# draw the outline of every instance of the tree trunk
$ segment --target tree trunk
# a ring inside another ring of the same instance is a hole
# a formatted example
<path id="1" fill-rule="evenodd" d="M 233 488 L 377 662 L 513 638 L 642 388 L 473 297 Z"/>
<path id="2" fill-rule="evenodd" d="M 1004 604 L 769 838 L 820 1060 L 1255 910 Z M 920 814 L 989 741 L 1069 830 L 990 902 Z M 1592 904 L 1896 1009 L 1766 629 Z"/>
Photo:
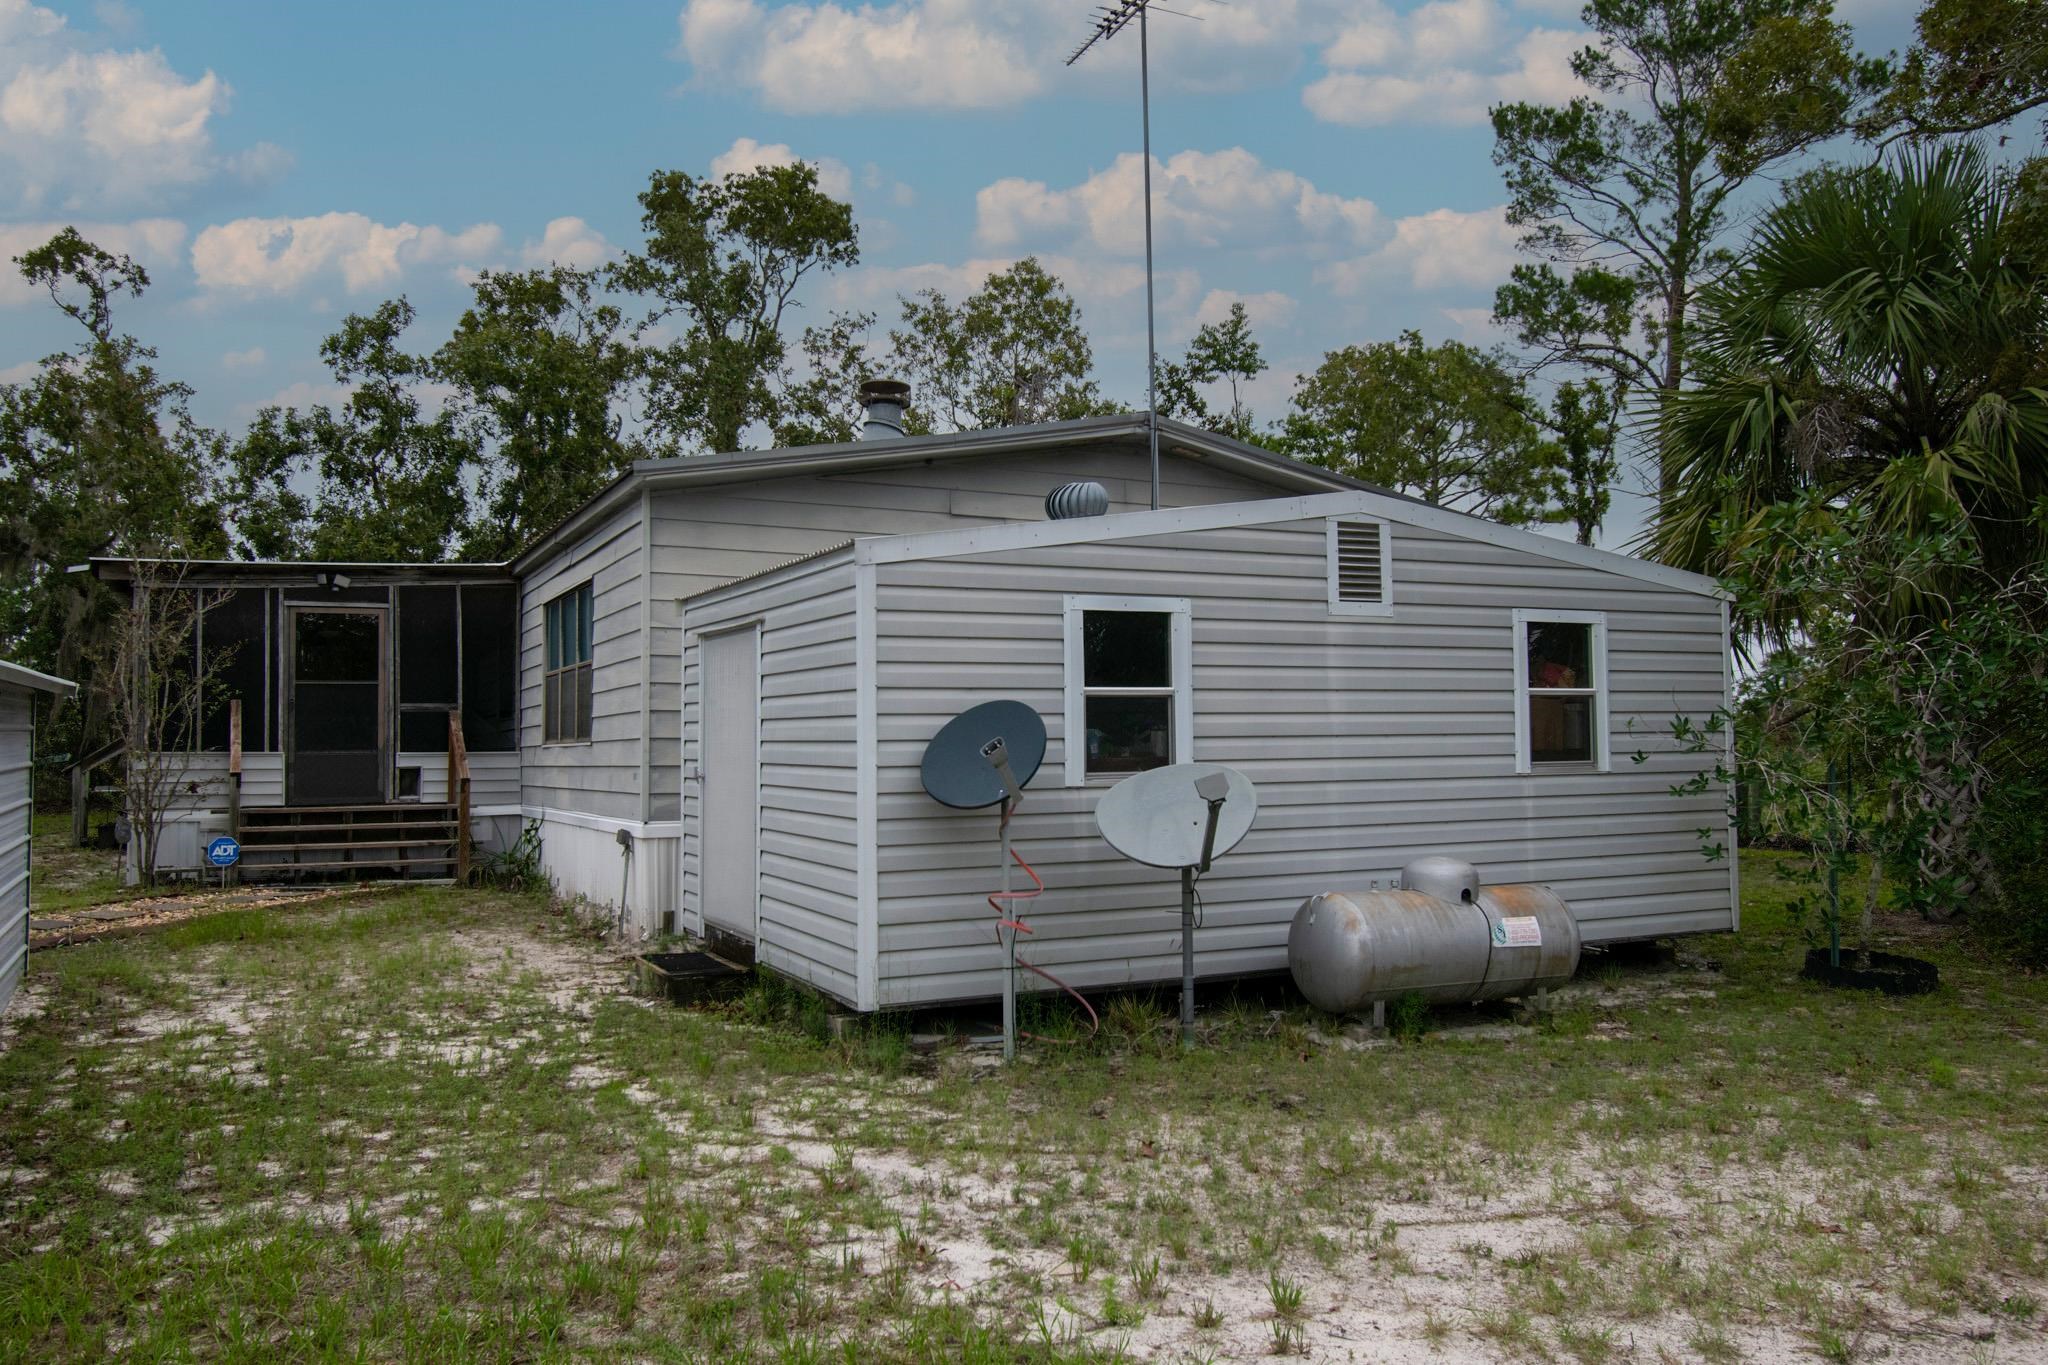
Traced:
<path id="1" fill-rule="evenodd" d="M 1684 276 L 1675 274 L 1667 286 L 1665 305 L 1665 353 L 1660 395 L 1677 392 L 1682 386 L 1683 364 L 1683 335 L 1686 290 Z M 1679 464 L 1670 448 L 1659 446 L 1659 489 L 1661 497 L 1668 499 L 1677 491 Z"/>

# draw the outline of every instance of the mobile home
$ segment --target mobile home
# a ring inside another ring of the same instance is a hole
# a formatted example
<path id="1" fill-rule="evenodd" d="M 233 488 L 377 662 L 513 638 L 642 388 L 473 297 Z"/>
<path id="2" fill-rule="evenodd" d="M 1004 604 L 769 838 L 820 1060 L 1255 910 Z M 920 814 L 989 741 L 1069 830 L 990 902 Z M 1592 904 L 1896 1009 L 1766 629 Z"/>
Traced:
<path id="1" fill-rule="evenodd" d="M 1082 985 L 1171 977 L 1178 926 L 1159 878 L 1117 860 L 1093 833 L 1093 802 L 1120 773 L 1194 757 L 1237 765 L 1261 787 L 1262 813 L 1250 839 L 1204 883 L 1203 974 L 1236 974 L 1282 966 L 1287 917 L 1306 894 L 1391 877 L 1414 854 L 1458 853 L 1498 880 L 1548 880 L 1574 900 L 1592 942 L 1730 927 L 1736 913 L 1729 865 L 1703 856 L 1699 829 L 1724 825 L 1724 789 L 1674 794 L 1715 760 L 1669 742 L 1671 716 L 1711 714 L 1729 695 L 1725 602 L 1709 580 L 1432 507 L 1201 429 L 1160 421 L 1156 487 L 1144 414 L 931 437 L 904 437 L 883 409 L 862 440 L 839 445 L 642 461 L 508 565 L 187 565 L 186 576 L 259 590 L 257 658 L 239 684 L 264 728 L 244 800 L 290 809 L 314 750 L 291 742 L 314 679 L 292 670 L 301 613 L 359 610 L 377 625 L 383 702 L 357 774 L 367 820 L 398 802 L 447 799 L 441 754 L 422 728 L 456 714 L 479 792 L 468 828 L 488 848 L 532 828 L 557 889 L 605 905 L 639 933 L 685 928 L 746 941 L 765 962 L 863 1009 L 992 994 L 992 818 L 936 808 L 915 782 L 921 747 L 948 718 L 980 699 L 1019 698 L 1044 717 L 1052 745 L 1017 827 L 1048 884 L 1031 950 Z M 459 587 L 453 691 L 409 702 L 405 615 L 430 585 Z M 1077 480 L 1100 485 L 1106 515 L 1052 520 L 1047 495 Z M 480 687 L 503 716 L 479 745 L 466 712 Z M 219 823 L 225 803 L 200 795 L 188 819 Z M 1089 681 L 1112 655 L 1124 683 Z M 471 646 L 472 622 L 504 652 Z"/>

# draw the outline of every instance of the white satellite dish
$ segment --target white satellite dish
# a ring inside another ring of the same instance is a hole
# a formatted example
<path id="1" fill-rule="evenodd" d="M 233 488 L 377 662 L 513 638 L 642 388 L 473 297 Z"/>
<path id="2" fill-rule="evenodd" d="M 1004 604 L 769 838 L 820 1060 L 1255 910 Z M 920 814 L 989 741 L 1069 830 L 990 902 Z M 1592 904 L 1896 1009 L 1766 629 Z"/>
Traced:
<path id="1" fill-rule="evenodd" d="M 1233 849 L 1251 827 L 1257 812 L 1256 792 L 1251 782 L 1236 770 L 1218 764 L 1186 763 L 1148 770 L 1119 782 L 1099 802 L 1095 816 L 1104 839 L 1123 856 L 1147 866 L 1178 869 L 1181 875 L 1182 977 L 1181 1016 L 1183 1043 L 1192 1044 L 1194 1037 L 1193 990 L 1194 977 L 1195 883 L 1198 874 L 1208 871 L 1213 859 Z"/>
<path id="2" fill-rule="evenodd" d="M 1104 839 L 1123 856 L 1145 865 L 1162 868 L 1205 867 L 1207 862 L 1232 850 L 1249 830 L 1258 810 L 1254 785 L 1238 771 L 1218 764 L 1186 763 L 1148 770 L 1119 782 L 1099 803 L 1095 816 Z M 1221 776 L 1228 784 L 1222 803 L 1216 807 L 1216 826 L 1204 854 L 1212 804 L 1199 788 L 1204 780 Z"/>

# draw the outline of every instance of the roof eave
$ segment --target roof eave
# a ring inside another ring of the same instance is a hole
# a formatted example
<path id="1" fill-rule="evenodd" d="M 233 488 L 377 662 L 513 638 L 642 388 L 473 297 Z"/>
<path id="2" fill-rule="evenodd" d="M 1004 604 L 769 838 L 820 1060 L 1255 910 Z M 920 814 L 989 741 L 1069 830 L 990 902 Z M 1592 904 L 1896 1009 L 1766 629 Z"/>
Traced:
<path id="1" fill-rule="evenodd" d="M 823 472 L 852 472 L 923 460 L 934 461 L 1061 446 L 1088 439 L 1143 438 L 1149 429 L 1146 413 L 1134 413 L 960 433 L 635 461 L 625 473 L 506 566 L 519 576 L 559 544 L 618 508 L 643 486 L 653 489 L 738 482 Z M 1393 497 L 1401 495 L 1221 435 L 1164 418 L 1159 423 L 1162 450 L 1251 472 L 1264 480 L 1301 489 L 1376 491 Z"/>
<path id="2" fill-rule="evenodd" d="M 0 684 L 9 684 L 66 698 L 73 696 L 77 690 L 77 683 L 0 659 Z"/>
<path id="3" fill-rule="evenodd" d="M 227 577 L 299 576 L 322 573 L 364 574 L 421 573 L 437 577 L 511 577 L 510 562 L 461 562 L 407 563 L 334 560 L 306 561 L 235 560 L 204 560 L 105 556 L 92 558 L 87 562 L 94 577 L 111 583 L 131 582 L 135 565 L 177 566 L 180 572 L 202 576 Z"/>

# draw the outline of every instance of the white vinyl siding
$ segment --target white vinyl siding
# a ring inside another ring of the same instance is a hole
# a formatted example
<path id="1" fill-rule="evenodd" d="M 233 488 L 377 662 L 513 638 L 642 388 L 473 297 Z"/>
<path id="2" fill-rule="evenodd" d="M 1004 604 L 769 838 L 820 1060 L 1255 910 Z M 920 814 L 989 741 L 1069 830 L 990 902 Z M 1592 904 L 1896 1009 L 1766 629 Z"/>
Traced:
<path id="1" fill-rule="evenodd" d="M 802 475 L 650 492 L 651 563 L 651 819 L 674 820 L 681 806 L 677 787 L 680 703 L 678 600 L 862 536 L 890 535 L 1044 519 L 1044 496 L 1061 484 L 1077 478 L 1095 478 L 1110 492 L 1113 513 L 1146 508 L 1150 500 L 1147 456 L 1126 446 L 1078 445 L 1070 449 L 906 465 L 837 475 Z M 1164 455 L 1160 498 L 1165 506 L 1206 505 L 1273 496 L 1273 486 L 1196 460 Z M 557 574 L 551 557 L 545 573 Z"/>
<path id="2" fill-rule="evenodd" d="M 924 745 L 945 721 L 975 703 L 1008 696 L 1034 706 L 1049 722 L 1048 766 L 1067 763 L 1065 597 L 1110 583 L 1129 594 L 1186 597 L 1201 759 L 1239 767 L 1258 787 L 1261 811 L 1247 839 L 1206 877 L 1198 969 L 1205 976 L 1284 970 L 1287 923 L 1308 894 L 1392 880 L 1411 857 L 1440 852 L 1473 860 L 1489 882 L 1545 881 L 1569 899 L 1590 942 L 1727 928 L 1733 916 L 1727 868 L 1704 857 L 1696 831 L 1725 823 L 1722 791 L 1675 797 L 1669 789 L 1712 760 L 1657 741 L 1675 711 L 1703 717 L 1722 704 L 1724 639 L 1716 599 L 1398 521 L 1389 530 L 1403 590 L 1387 618 L 1345 618 L 1328 610 L 1328 527 L 1318 520 L 877 564 L 878 999 L 884 1007 L 988 996 L 998 989 L 998 957 L 982 898 L 997 882 L 997 830 L 989 813 L 945 811 L 923 795 L 917 769 Z M 1091 815 L 1104 787 L 1051 784 L 1043 773 L 1027 790 L 1013 826 L 1017 846 L 1046 879 L 1025 955 L 1080 986 L 1173 979 L 1178 971 L 1177 891 L 1170 878 L 1119 859 L 1100 841 Z M 1604 611 L 1608 623 L 1610 687 L 1601 727 L 1649 755 L 1622 770 L 1518 774 L 1511 623 L 1516 609 Z"/>
<path id="3" fill-rule="evenodd" d="M 521 671 L 519 735 L 522 747 L 521 804 L 529 808 L 567 811 L 622 820 L 641 819 L 642 689 L 645 673 L 642 627 L 642 504 L 632 500 L 586 532 L 561 555 L 525 577 L 521 585 Z M 591 689 L 589 742 L 567 745 L 545 743 L 546 604 L 588 582 L 591 592 Z"/>
<path id="4" fill-rule="evenodd" d="M 848 551 L 813 560 L 700 603 L 685 603 L 682 707 L 682 897 L 684 926 L 701 932 L 705 825 L 699 766 L 704 760 L 701 637 L 760 621 L 758 936 L 755 947 L 758 961 L 843 999 L 854 1000 L 857 989 L 858 890 L 855 571 Z"/>
<path id="5" fill-rule="evenodd" d="M 31 822 L 32 818 L 31 731 L 32 694 L 27 689 L 0 682 L 0 1011 L 4 1011 L 24 976 L 27 961 Z"/>

